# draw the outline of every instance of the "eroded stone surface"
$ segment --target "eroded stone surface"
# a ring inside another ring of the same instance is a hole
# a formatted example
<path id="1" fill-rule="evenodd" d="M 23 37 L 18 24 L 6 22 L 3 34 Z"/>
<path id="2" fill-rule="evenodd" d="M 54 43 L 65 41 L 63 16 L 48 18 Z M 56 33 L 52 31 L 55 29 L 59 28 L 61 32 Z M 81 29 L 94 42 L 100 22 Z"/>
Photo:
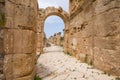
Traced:
<path id="1" fill-rule="evenodd" d="M 70 23 L 68 45 L 68 52 L 82 61 L 87 63 L 92 64 L 96 67 L 107 72 L 111 74 L 120 76 L 120 70 L 119 65 L 120 67 L 119 60 L 120 62 L 119 45 L 119 41 L 118 43 L 119 37 L 119 30 L 120 18 L 117 16 L 120 16 L 120 1 L 118 0 L 89 0 L 91 1 L 83 0 L 70 0 Z"/>
<path id="2" fill-rule="evenodd" d="M 5 2 L 4 6 L 5 8 L 5 13 L 6 23 L 4 27 L 5 28 L 4 31 L 3 35 L 4 41 L 4 46 L 3 48 L 5 53 L 4 64 L 4 73 L 6 80 L 33 80 L 35 73 L 33 73 L 35 68 L 35 60 L 36 39 L 36 35 L 37 19 L 37 1 L 35 0 L 34 1 L 28 0 L 21 1 L 13 0 L 4 0 Z"/>
<path id="3" fill-rule="evenodd" d="M 60 32 L 56 34 L 55 35 L 50 37 L 48 40 L 49 42 L 57 46 L 61 46 L 62 44 L 62 39 L 61 41 L 62 36 L 61 38 L 61 32 Z"/>
<path id="4" fill-rule="evenodd" d="M 5 19 L 5 4 L 4 6 L 5 1 L 4 0 L 0 0 L 0 79 L 1 80 L 1 79 L 4 80 L 3 68 L 4 62 L 4 50 L 3 45 L 4 47 L 3 42 L 4 44 L 4 39 L 3 35 L 4 31 L 3 27 L 4 27 L 6 22 Z"/>
<path id="5" fill-rule="evenodd" d="M 34 75 L 35 57 L 36 48 L 39 48 L 37 52 L 41 53 L 43 52 L 43 48 L 45 44 L 44 22 L 47 17 L 51 15 L 56 15 L 61 17 L 65 23 L 64 36 L 64 43 L 63 41 L 64 52 L 72 55 L 84 62 L 91 64 L 105 72 L 115 75 L 120 76 L 120 62 L 119 64 L 120 58 L 120 48 L 120 41 L 119 43 L 120 37 L 120 33 L 119 35 L 120 29 L 119 27 L 120 23 L 120 1 L 118 0 L 89 0 L 91 1 L 85 0 L 70 0 L 70 14 L 66 13 L 60 6 L 59 8 L 49 7 L 45 9 L 40 9 L 38 10 L 37 4 L 37 0 L 0 0 L 0 71 L 4 77 L 5 74 L 6 80 L 33 80 Z M 55 35 L 52 41 L 54 44 L 59 45 L 60 40 L 58 36 L 56 35 Z M 62 77 L 57 77 L 55 76 L 59 75 L 57 74 L 52 78 L 61 79 L 64 76 L 70 76 L 66 74 L 64 75 L 63 75 L 58 74 Z M 4 57 L 4 76 L 3 74 L 3 56 Z M 78 75 L 78 72 L 74 72 L 73 71 L 72 76 L 74 76 L 74 74 Z M 99 76 L 99 80 L 102 77 L 104 76 Z M 37 47 L 36 45 L 36 40 L 38 43 Z M 70 79 L 72 78 L 66 77 L 66 79 Z M 94 77 L 90 77 L 91 80 Z M 62 71 L 61 69 L 57 71 Z M 81 77 L 80 74 L 79 77 Z M 64 63 L 67 64 L 69 63 Z M 0 77 L 1 79 L 1 74 Z M 89 76 L 91 75 L 86 75 Z"/>

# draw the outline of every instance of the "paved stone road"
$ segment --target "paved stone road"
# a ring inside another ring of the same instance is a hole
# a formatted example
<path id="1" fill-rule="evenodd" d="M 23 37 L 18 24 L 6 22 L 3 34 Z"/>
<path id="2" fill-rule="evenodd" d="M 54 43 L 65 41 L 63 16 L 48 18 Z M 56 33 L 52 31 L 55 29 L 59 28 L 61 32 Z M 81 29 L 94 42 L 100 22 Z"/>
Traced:
<path id="1" fill-rule="evenodd" d="M 41 55 L 38 59 L 37 66 L 37 75 L 41 77 L 42 79 L 43 80 L 115 80 L 115 77 L 113 76 L 109 76 L 105 74 L 101 71 L 93 68 L 93 67 L 88 65 L 84 63 L 82 63 L 71 56 L 67 55 L 63 53 L 63 49 L 61 47 L 53 46 L 51 47 L 49 47 L 44 49 L 45 53 Z"/>

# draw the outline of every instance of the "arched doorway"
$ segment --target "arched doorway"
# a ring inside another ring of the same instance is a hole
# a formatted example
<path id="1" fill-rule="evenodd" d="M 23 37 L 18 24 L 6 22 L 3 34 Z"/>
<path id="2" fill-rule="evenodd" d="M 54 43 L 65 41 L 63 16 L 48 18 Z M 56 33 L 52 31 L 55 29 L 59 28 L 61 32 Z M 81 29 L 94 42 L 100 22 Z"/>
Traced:
<path id="1" fill-rule="evenodd" d="M 64 46 L 63 44 L 64 50 L 66 53 L 67 51 L 67 47 L 68 37 L 69 23 L 69 14 L 62 9 L 61 7 L 57 8 L 51 7 L 49 7 L 45 9 L 39 9 L 38 22 L 38 29 L 39 27 L 38 33 L 41 33 L 39 34 L 38 35 L 38 40 L 40 40 L 39 44 L 40 43 L 42 44 L 38 45 L 40 53 L 42 53 L 42 50 L 44 46 L 43 42 L 44 44 L 44 23 L 47 17 L 52 16 L 50 15 L 55 15 L 61 17 L 61 18 L 64 22 L 65 23 L 64 36 L 64 44 L 63 42 Z"/>
<path id="2" fill-rule="evenodd" d="M 47 47 L 51 46 L 49 45 L 52 44 L 53 44 L 57 46 L 61 46 L 63 41 L 62 41 L 61 37 L 62 39 L 64 35 L 63 29 L 65 28 L 65 24 L 61 17 L 53 15 L 49 16 L 48 16 L 45 21 L 44 24 L 44 31 L 46 35 L 44 36 L 46 36 L 45 45 Z"/>

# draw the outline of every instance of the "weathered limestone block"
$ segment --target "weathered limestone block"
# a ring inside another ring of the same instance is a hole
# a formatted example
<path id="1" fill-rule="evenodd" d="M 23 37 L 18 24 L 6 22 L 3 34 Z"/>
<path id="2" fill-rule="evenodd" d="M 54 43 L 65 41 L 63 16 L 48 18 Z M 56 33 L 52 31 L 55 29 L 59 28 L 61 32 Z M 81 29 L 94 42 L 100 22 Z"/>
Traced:
<path id="1" fill-rule="evenodd" d="M 14 15 L 15 14 L 14 9 L 15 9 L 15 0 L 12 0 L 12 2 L 11 2 L 7 0 L 5 1 L 5 3 L 7 6 L 5 6 L 5 9 L 6 9 L 6 18 L 10 17 L 12 20 L 11 21 L 13 22 L 13 19 L 15 15 Z M 9 27 L 10 25 L 6 27 Z M 14 4 L 12 2 L 14 2 Z M 11 29 L 12 27 L 10 27 Z M 11 26 L 12 26 L 12 25 Z"/>
<path id="2" fill-rule="evenodd" d="M 70 0 L 70 4 L 71 6 L 70 7 L 71 17 L 74 15 L 80 11 L 78 10 L 82 10 L 80 9 L 83 4 L 85 1 L 86 0 L 73 0 L 75 1 L 71 0 Z"/>
<path id="3" fill-rule="evenodd" d="M 5 55 L 4 60 L 4 69 L 3 67 L 4 71 L 5 79 L 8 80 L 13 80 L 13 62 L 11 61 L 13 61 L 12 57 L 13 59 L 13 55 Z"/>
<path id="4" fill-rule="evenodd" d="M 33 15 L 36 14 L 37 14 L 37 7 L 34 6 L 37 6 L 36 1 L 26 0 L 24 1 L 26 2 L 20 1 L 12 1 L 6 0 L 6 8 L 5 6 L 6 12 L 6 17 L 7 21 L 6 26 L 8 28 L 17 28 L 18 30 L 18 28 L 22 29 L 20 28 L 25 29 L 30 29 L 36 31 L 36 26 L 35 28 L 36 24 L 37 15 Z"/>
<path id="5" fill-rule="evenodd" d="M 117 33 L 118 33 L 120 29 L 119 28 L 119 23 L 120 25 L 119 20 L 119 16 L 118 18 L 120 11 L 118 10 L 113 10 L 115 9 L 111 10 L 110 12 L 103 13 L 105 14 L 98 15 L 96 19 L 95 18 L 95 22 L 96 24 L 94 25 L 97 26 L 93 28 L 95 28 L 95 33 L 97 36 L 108 37 L 106 36 L 110 37 L 111 35 L 111 37 L 115 35 L 117 35 Z M 97 24 L 96 22 L 100 22 L 98 23 Z M 105 20 L 107 21 L 104 21 Z"/>
<path id="6" fill-rule="evenodd" d="M 30 75 L 18 78 L 12 79 L 15 80 L 34 80 L 35 73 L 35 69 Z"/>
<path id="7" fill-rule="evenodd" d="M 120 8 L 120 4 L 119 0 L 96 0 L 96 4 L 95 8 L 96 6 L 95 10 L 96 14 L 100 14 L 104 12 L 109 11 L 113 9 L 119 9 Z M 98 4 L 99 4 L 99 5 L 98 6 Z"/>
<path id="8" fill-rule="evenodd" d="M 71 47 L 70 45 L 71 50 L 71 54 L 74 56 L 76 56 L 77 45 L 78 43 L 77 39 L 74 37 L 72 38 L 71 39 Z"/>
<path id="9" fill-rule="evenodd" d="M 14 78 L 17 78 L 22 77 L 28 75 L 30 75 L 33 71 L 35 67 L 35 57 L 34 53 L 32 54 L 14 54 L 13 57 L 13 66 L 14 66 L 13 70 L 13 74 Z"/>
<path id="10" fill-rule="evenodd" d="M 94 48 L 95 53 L 96 52 L 94 56 L 94 65 L 98 68 L 104 70 L 105 72 L 112 73 L 114 75 L 120 76 L 119 75 L 120 70 L 119 67 L 120 63 L 119 62 L 120 59 L 118 58 L 120 57 L 119 53 L 114 50 L 103 49 L 99 48 L 95 47 L 97 48 Z"/>
<path id="11" fill-rule="evenodd" d="M 6 55 L 4 61 L 4 72 L 6 79 L 7 80 L 8 79 L 9 80 L 13 80 L 14 78 L 18 78 L 23 77 L 29 75 L 34 71 L 35 65 L 35 55 L 33 54 L 11 54 L 13 55 L 10 54 L 8 55 Z"/>
<path id="12" fill-rule="evenodd" d="M 5 53 L 4 66 L 4 72 L 6 80 L 33 80 L 35 73 L 32 72 L 34 71 L 35 67 L 35 57 L 36 37 L 36 33 L 35 33 L 37 25 L 37 0 L 5 0 L 5 13 L 6 21 L 4 35 L 4 49 Z M 32 73 L 34 74 L 32 75 L 31 75 Z"/>
<path id="13" fill-rule="evenodd" d="M 28 30 L 24 30 L 18 29 L 20 30 L 14 30 L 16 29 L 11 30 L 7 29 L 9 30 L 5 30 L 4 33 L 4 49 L 6 54 L 13 53 L 31 53 L 35 51 L 35 47 L 34 49 L 35 45 L 35 33 L 32 31 Z"/>
<path id="14" fill-rule="evenodd" d="M 77 53 L 79 56 L 81 60 L 81 61 L 90 63 L 90 62 L 94 60 L 92 60 L 93 58 L 93 47 L 92 49 L 93 45 L 93 40 L 90 36 L 90 38 L 84 38 L 80 37 L 82 38 L 78 37 L 77 40 L 78 40 L 77 49 Z"/>
<path id="15" fill-rule="evenodd" d="M 119 35 L 120 29 L 119 25 L 120 23 L 120 18 L 118 17 L 120 14 L 120 10 L 119 10 L 120 8 L 116 7 L 118 6 L 117 0 L 115 1 L 110 1 L 110 3 L 106 4 L 107 11 L 106 9 L 103 14 L 98 15 L 96 19 L 95 20 L 95 26 L 97 27 L 94 27 L 96 35 L 94 42 L 95 46 L 94 45 L 95 58 L 94 56 L 95 61 L 94 62 L 95 66 L 109 73 L 112 73 L 114 75 L 118 75 L 119 77 L 120 73 L 119 65 L 120 67 L 120 65 L 118 61 L 120 60 L 118 57 L 120 57 L 119 54 L 119 48 L 120 44 L 119 42 L 120 38 L 119 37 L 120 33 Z M 102 63 L 102 65 L 98 65 L 101 63 Z"/>
<path id="16" fill-rule="evenodd" d="M 76 57 L 85 62 L 90 63 L 92 62 L 96 67 L 102 70 L 111 74 L 119 76 L 120 74 L 120 67 L 119 69 L 120 64 L 118 61 L 120 60 L 119 57 L 120 57 L 119 54 L 120 42 L 119 44 L 120 36 L 120 26 L 119 28 L 120 22 L 120 1 L 118 0 L 91 0 L 88 2 L 87 0 L 83 0 L 84 5 L 80 5 L 78 11 L 76 5 L 73 5 L 78 1 L 73 1 L 71 0 L 70 3 L 70 27 L 71 25 L 70 31 L 72 31 L 72 27 L 76 27 L 78 28 L 77 32 L 71 32 L 70 37 L 69 39 L 76 38 L 78 42 L 76 50 L 77 52 Z M 71 46 L 71 41 L 73 40 L 69 40 L 69 50 L 70 52 L 74 52 L 74 51 Z M 80 10 L 80 6 L 81 8 L 83 10 Z M 72 8 L 73 10 L 72 12 Z"/>

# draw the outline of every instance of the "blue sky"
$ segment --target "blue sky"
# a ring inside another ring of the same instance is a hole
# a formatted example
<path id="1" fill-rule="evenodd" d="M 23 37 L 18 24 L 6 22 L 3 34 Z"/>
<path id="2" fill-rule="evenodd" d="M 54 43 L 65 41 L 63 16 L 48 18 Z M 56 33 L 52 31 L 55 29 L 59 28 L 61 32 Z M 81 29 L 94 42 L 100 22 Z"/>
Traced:
<path id="1" fill-rule="evenodd" d="M 39 8 L 45 8 L 49 6 L 53 6 L 57 8 L 59 7 L 59 6 L 63 8 L 63 10 L 67 11 L 68 13 L 69 9 L 69 0 L 38 0 Z"/>
<path id="2" fill-rule="evenodd" d="M 49 17 L 45 20 L 44 26 L 44 30 L 46 34 L 46 36 L 47 38 L 51 36 L 52 34 L 52 36 L 56 33 L 61 32 L 63 36 L 64 23 L 62 19 L 60 17 L 56 16 L 51 16 Z"/>
<path id="3" fill-rule="evenodd" d="M 49 16 L 45 21 L 44 26 L 44 30 L 46 34 L 46 36 L 47 38 L 54 35 L 54 33 L 62 32 L 62 36 L 63 34 L 63 30 L 65 27 L 63 20 L 58 16 L 52 15 L 53 16 Z M 59 6 L 63 8 L 63 11 L 64 9 L 67 13 L 69 10 L 69 0 L 38 0 L 39 8 L 45 8 L 49 6 L 53 6 L 57 8 L 59 7 Z"/>

